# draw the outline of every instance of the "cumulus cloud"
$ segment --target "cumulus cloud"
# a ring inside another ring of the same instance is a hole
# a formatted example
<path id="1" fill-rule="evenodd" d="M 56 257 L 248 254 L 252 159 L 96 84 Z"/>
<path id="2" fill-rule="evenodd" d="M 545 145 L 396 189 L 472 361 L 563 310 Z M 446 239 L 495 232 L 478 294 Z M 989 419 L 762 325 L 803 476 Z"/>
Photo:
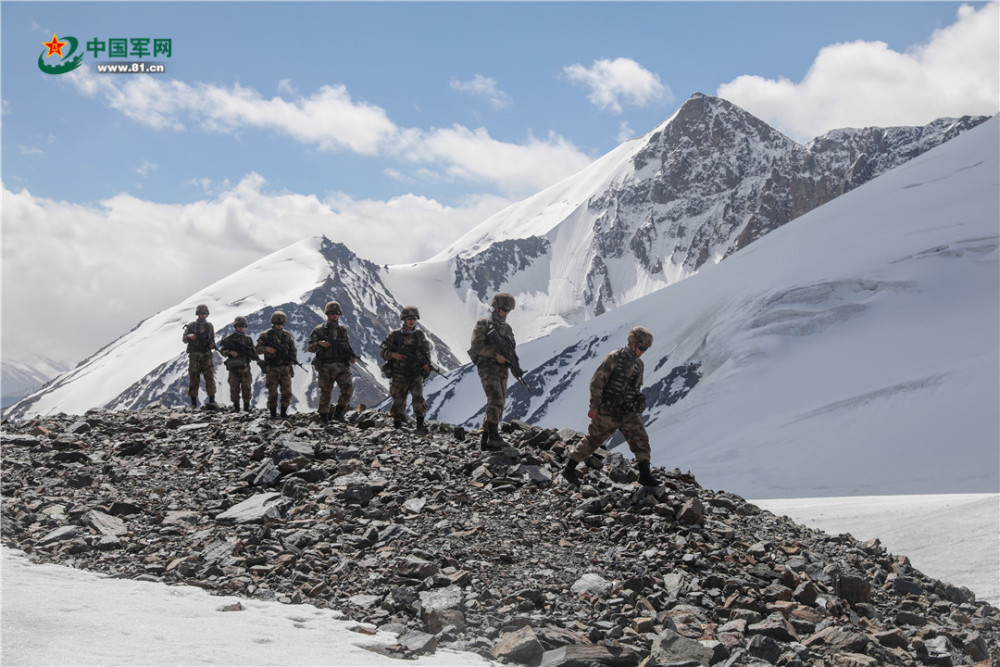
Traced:
<path id="1" fill-rule="evenodd" d="M 564 67 L 564 72 L 571 81 L 582 84 L 590 89 L 589 100 L 598 107 L 616 113 L 622 113 L 622 105 L 645 106 L 663 99 L 672 100 L 673 95 L 668 86 L 662 83 L 657 75 L 644 68 L 634 60 L 620 57 L 613 60 L 602 59 L 596 60 L 590 68 L 577 64 Z"/>
<path id="2" fill-rule="evenodd" d="M 926 43 L 913 46 L 904 53 L 893 51 L 886 43 L 858 41 L 831 45 L 821 50 L 803 79 L 797 83 L 786 78 L 770 79 L 752 75 L 741 76 L 719 87 L 717 93 L 799 140 L 807 140 L 835 128 L 925 124 L 939 117 L 977 114 L 992 115 L 1000 111 L 1000 19 L 996 2 L 977 9 L 964 5 L 958 7 L 956 23 L 934 32 Z"/>
<path id="3" fill-rule="evenodd" d="M 493 108 L 498 110 L 510 106 L 511 100 L 508 94 L 500 89 L 495 79 L 477 73 L 471 80 L 463 81 L 453 77 L 450 82 L 451 89 L 485 99 Z"/>
<path id="4" fill-rule="evenodd" d="M 525 195 L 541 189 L 580 169 L 593 160 L 565 139 L 553 133 L 545 141 L 530 137 L 521 144 L 494 140 L 484 128 L 472 129 L 457 125 L 446 129 L 427 129 L 398 127 L 383 109 L 371 104 L 354 100 L 344 86 L 325 85 L 310 96 L 265 98 L 255 90 L 239 85 L 227 87 L 145 77 L 102 77 L 84 66 L 66 76 L 82 94 L 102 98 L 106 104 L 134 121 L 164 131 L 186 131 L 189 125 L 208 131 L 234 133 L 245 128 L 271 129 L 325 151 L 349 151 L 361 155 L 403 157 L 411 163 L 429 163 L 423 173 L 443 172 L 449 178 L 491 185 L 508 195 Z M 458 89 L 483 95 L 498 102 L 507 98 L 493 80 L 478 75 L 471 81 L 457 83 Z M 281 81 L 278 89 L 286 93 L 294 90 L 289 81 Z"/>
<path id="5" fill-rule="evenodd" d="M 324 234 L 345 244 L 361 257 L 382 264 L 408 263 L 429 258 L 473 226 L 512 202 L 496 196 L 473 197 L 457 206 L 447 206 L 428 198 L 408 195 L 387 201 L 357 200 L 340 193 L 326 198 L 290 193 L 269 193 L 264 178 L 252 173 L 203 200 L 187 204 L 160 204 L 121 194 L 94 205 L 81 205 L 35 197 L 30 192 L 2 189 L 4 341 L 4 357 L 14 358 L 43 350 L 48 356 L 75 363 L 131 328 L 134 324 L 266 255 L 309 236 Z M 74 335 L 64 335 L 69 325 Z"/>

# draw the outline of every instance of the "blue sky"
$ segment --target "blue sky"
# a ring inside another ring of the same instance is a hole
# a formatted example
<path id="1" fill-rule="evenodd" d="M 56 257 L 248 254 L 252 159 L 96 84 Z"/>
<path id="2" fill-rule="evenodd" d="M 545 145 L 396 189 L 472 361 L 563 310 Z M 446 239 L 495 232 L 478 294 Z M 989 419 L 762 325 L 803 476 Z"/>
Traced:
<path id="1" fill-rule="evenodd" d="M 2 11 L 3 357 L 22 357 L 38 346 L 40 331 L 27 339 L 7 322 L 38 321 L 40 330 L 61 313 L 86 313 L 99 302 L 109 318 L 94 329 L 94 339 L 72 345 L 54 338 L 46 348 L 54 356 L 76 361 L 150 314 L 274 250 L 319 232 L 343 241 L 361 256 L 384 264 L 423 260 L 499 209 L 573 173 L 626 139 L 647 133 L 695 92 L 724 96 L 800 141 L 842 126 L 925 124 L 937 117 L 998 112 L 998 24 L 996 3 L 883 2 L 395 3 L 304 2 L 143 3 L 45 3 L 4 1 Z M 42 73 L 36 62 L 55 33 L 60 39 L 169 38 L 173 49 L 161 74 L 99 74 L 92 54 L 71 74 Z M 34 289 L 9 287 L 27 278 Z"/>

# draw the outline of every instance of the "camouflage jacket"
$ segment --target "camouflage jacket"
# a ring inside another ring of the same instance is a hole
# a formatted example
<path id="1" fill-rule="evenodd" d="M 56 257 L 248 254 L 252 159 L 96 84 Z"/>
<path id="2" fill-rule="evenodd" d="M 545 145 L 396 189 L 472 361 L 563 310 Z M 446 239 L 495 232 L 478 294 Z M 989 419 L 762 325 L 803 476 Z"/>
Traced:
<path id="1" fill-rule="evenodd" d="M 329 363 L 348 363 L 352 355 L 348 351 L 350 347 L 350 337 L 345 326 L 327 321 L 313 329 L 310 335 L 307 346 L 308 351 L 315 354 L 313 365 L 321 365 Z M 334 344 L 329 347 L 323 347 L 318 344 L 324 340 Z"/>
<path id="2" fill-rule="evenodd" d="M 206 320 L 196 320 L 185 325 L 183 329 L 182 342 L 187 343 L 187 353 L 201 353 L 208 352 L 216 348 L 214 333 L 214 326 Z M 188 334 L 195 334 L 196 339 L 193 341 L 188 338 Z"/>
<path id="3" fill-rule="evenodd" d="M 253 359 L 254 344 L 253 339 L 245 333 L 234 332 L 221 341 L 218 348 L 223 355 L 228 357 L 227 352 L 232 351 L 237 352 L 239 356 L 249 359 Z"/>
<path id="4" fill-rule="evenodd" d="M 388 362 L 386 372 L 388 377 L 403 379 L 411 378 L 421 375 L 425 377 L 429 374 L 429 370 L 425 372 L 422 367 L 430 362 L 430 346 L 424 333 L 418 329 L 407 330 L 402 328 L 390 332 L 381 345 L 380 357 Z M 393 360 L 390 354 L 395 351 L 406 356 L 404 360 Z"/>
<path id="5" fill-rule="evenodd" d="M 275 367 L 292 365 L 293 361 L 297 361 L 295 341 L 291 334 L 286 329 L 279 330 L 272 327 L 260 335 L 255 349 L 259 355 L 263 356 L 265 363 L 269 366 Z M 283 350 L 287 356 L 266 353 L 265 347 L 269 347 L 279 350 Z"/>
<path id="6" fill-rule="evenodd" d="M 645 407 L 645 398 L 641 390 L 644 373 L 644 363 L 627 346 L 610 352 L 593 375 L 590 385 L 590 407 L 600 409 L 610 414 L 621 415 L 641 412 Z"/>
<path id="7" fill-rule="evenodd" d="M 492 315 L 478 320 L 473 331 L 470 348 L 468 352 L 473 363 L 478 366 L 491 363 L 496 366 L 496 357 L 498 351 L 487 339 L 487 333 L 490 329 L 495 327 L 501 335 L 509 340 L 512 346 L 517 347 L 512 328 L 504 321 L 498 321 Z"/>

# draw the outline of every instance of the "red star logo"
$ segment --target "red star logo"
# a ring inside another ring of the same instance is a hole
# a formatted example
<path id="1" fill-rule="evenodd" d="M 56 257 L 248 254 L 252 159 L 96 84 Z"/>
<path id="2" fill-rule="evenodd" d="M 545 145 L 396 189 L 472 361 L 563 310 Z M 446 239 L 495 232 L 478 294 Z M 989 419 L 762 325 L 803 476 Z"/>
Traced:
<path id="1" fill-rule="evenodd" d="M 48 50 L 46 57 L 50 57 L 51 55 L 56 54 L 61 58 L 63 57 L 62 48 L 68 44 L 69 42 L 59 41 L 56 34 L 53 34 L 52 41 L 47 43 L 43 42 L 43 46 L 47 46 Z"/>

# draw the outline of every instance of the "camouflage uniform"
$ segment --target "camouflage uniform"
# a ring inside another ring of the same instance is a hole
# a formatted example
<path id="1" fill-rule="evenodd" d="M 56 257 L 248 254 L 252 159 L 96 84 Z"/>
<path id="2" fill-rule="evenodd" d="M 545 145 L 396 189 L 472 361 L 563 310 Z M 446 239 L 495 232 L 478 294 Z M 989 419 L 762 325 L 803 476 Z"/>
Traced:
<path id="1" fill-rule="evenodd" d="M 659 482 L 651 471 L 651 454 L 649 440 L 641 416 L 646 406 L 646 400 L 642 390 L 644 367 L 641 357 L 652 344 L 653 337 L 650 331 L 643 327 L 633 327 L 628 334 L 628 345 L 608 354 L 595 373 L 590 384 L 590 408 L 587 412 L 591 419 L 587 435 L 572 448 L 561 474 L 569 483 L 578 486 L 582 483 L 576 469 L 577 465 L 592 455 L 616 430 L 620 430 L 635 457 L 639 473 L 639 483 L 644 486 L 658 486 Z"/>
<path id="2" fill-rule="evenodd" d="M 508 378 L 508 365 L 496 362 L 497 350 L 486 339 L 489 328 L 496 328 L 500 334 L 514 343 L 514 335 L 512 329 L 504 320 L 494 313 L 489 317 L 479 319 L 474 327 L 469 354 L 477 369 L 486 396 L 487 402 L 483 424 L 485 428 L 498 425 L 501 420 L 505 404 Z"/>
<path id="3" fill-rule="evenodd" d="M 351 353 L 346 350 L 350 345 L 350 339 L 346 327 L 329 321 L 318 326 L 311 332 L 308 344 L 308 351 L 316 354 L 313 361 L 316 370 L 319 389 L 319 398 L 318 413 L 325 422 L 329 414 L 334 383 L 340 388 L 340 394 L 335 408 L 337 416 L 342 416 L 348 407 L 354 390 L 350 366 Z M 318 342 L 323 341 L 343 343 L 339 345 L 335 344 L 330 347 L 321 347 Z"/>
<path id="4" fill-rule="evenodd" d="M 245 409 L 250 410 L 252 381 L 251 366 L 252 357 L 247 352 L 254 349 L 254 342 L 250 336 L 240 332 L 234 332 L 220 342 L 219 349 L 225 358 L 225 365 L 228 371 L 228 381 L 231 400 L 234 406 L 238 411 L 241 393 L 243 398 Z M 233 357 L 227 354 L 231 351 L 236 352 L 239 356 Z"/>
<path id="5" fill-rule="evenodd" d="M 279 355 L 266 353 L 265 347 L 285 350 L 292 359 L 296 359 L 296 347 L 292 335 L 286 330 L 280 330 L 272 327 L 263 333 L 258 339 L 256 350 L 258 354 L 263 356 L 267 369 L 265 377 L 265 384 L 268 392 L 267 405 L 273 416 L 278 405 L 280 389 L 280 400 L 282 415 L 286 415 L 292 396 L 291 382 L 293 375 L 293 366 L 290 360 Z"/>
<path id="6" fill-rule="evenodd" d="M 196 405 L 201 376 L 205 377 L 205 388 L 210 404 L 214 404 L 215 400 L 216 386 L 214 375 L 214 364 L 213 351 L 216 347 L 215 342 L 213 325 L 205 319 L 200 318 L 184 326 L 182 342 L 186 343 L 189 362 L 189 388 L 188 392 L 192 405 Z M 203 305 L 199 305 L 196 310 L 199 315 L 203 312 L 207 315 L 208 309 Z M 192 333 L 197 337 L 193 341 L 187 337 Z"/>
<path id="7" fill-rule="evenodd" d="M 388 362 L 383 368 L 387 372 L 390 379 L 389 393 L 393 400 L 389 413 L 397 422 L 405 418 L 407 395 L 412 396 L 412 405 L 414 414 L 418 421 L 418 425 L 422 426 L 424 416 L 427 410 L 427 405 L 423 393 L 423 383 L 430 370 L 426 371 L 422 368 L 430 357 L 430 346 L 423 332 L 416 329 L 402 329 L 391 331 L 381 346 L 381 357 Z M 402 360 L 393 360 L 390 354 L 395 351 L 408 357 Z"/>
<path id="8" fill-rule="evenodd" d="M 570 458 L 578 462 L 584 461 L 606 441 L 616 430 L 620 430 L 637 461 L 649 461 L 651 452 L 648 438 L 640 413 L 645 407 L 645 400 L 641 390 L 644 372 L 643 362 L 627 346 L 609 353 L 593 376 L 590 385 L 590 408 L 597 408 L 597 415 L 591 420 L 587 436 L 577 443 L 570 453 Z"/>

